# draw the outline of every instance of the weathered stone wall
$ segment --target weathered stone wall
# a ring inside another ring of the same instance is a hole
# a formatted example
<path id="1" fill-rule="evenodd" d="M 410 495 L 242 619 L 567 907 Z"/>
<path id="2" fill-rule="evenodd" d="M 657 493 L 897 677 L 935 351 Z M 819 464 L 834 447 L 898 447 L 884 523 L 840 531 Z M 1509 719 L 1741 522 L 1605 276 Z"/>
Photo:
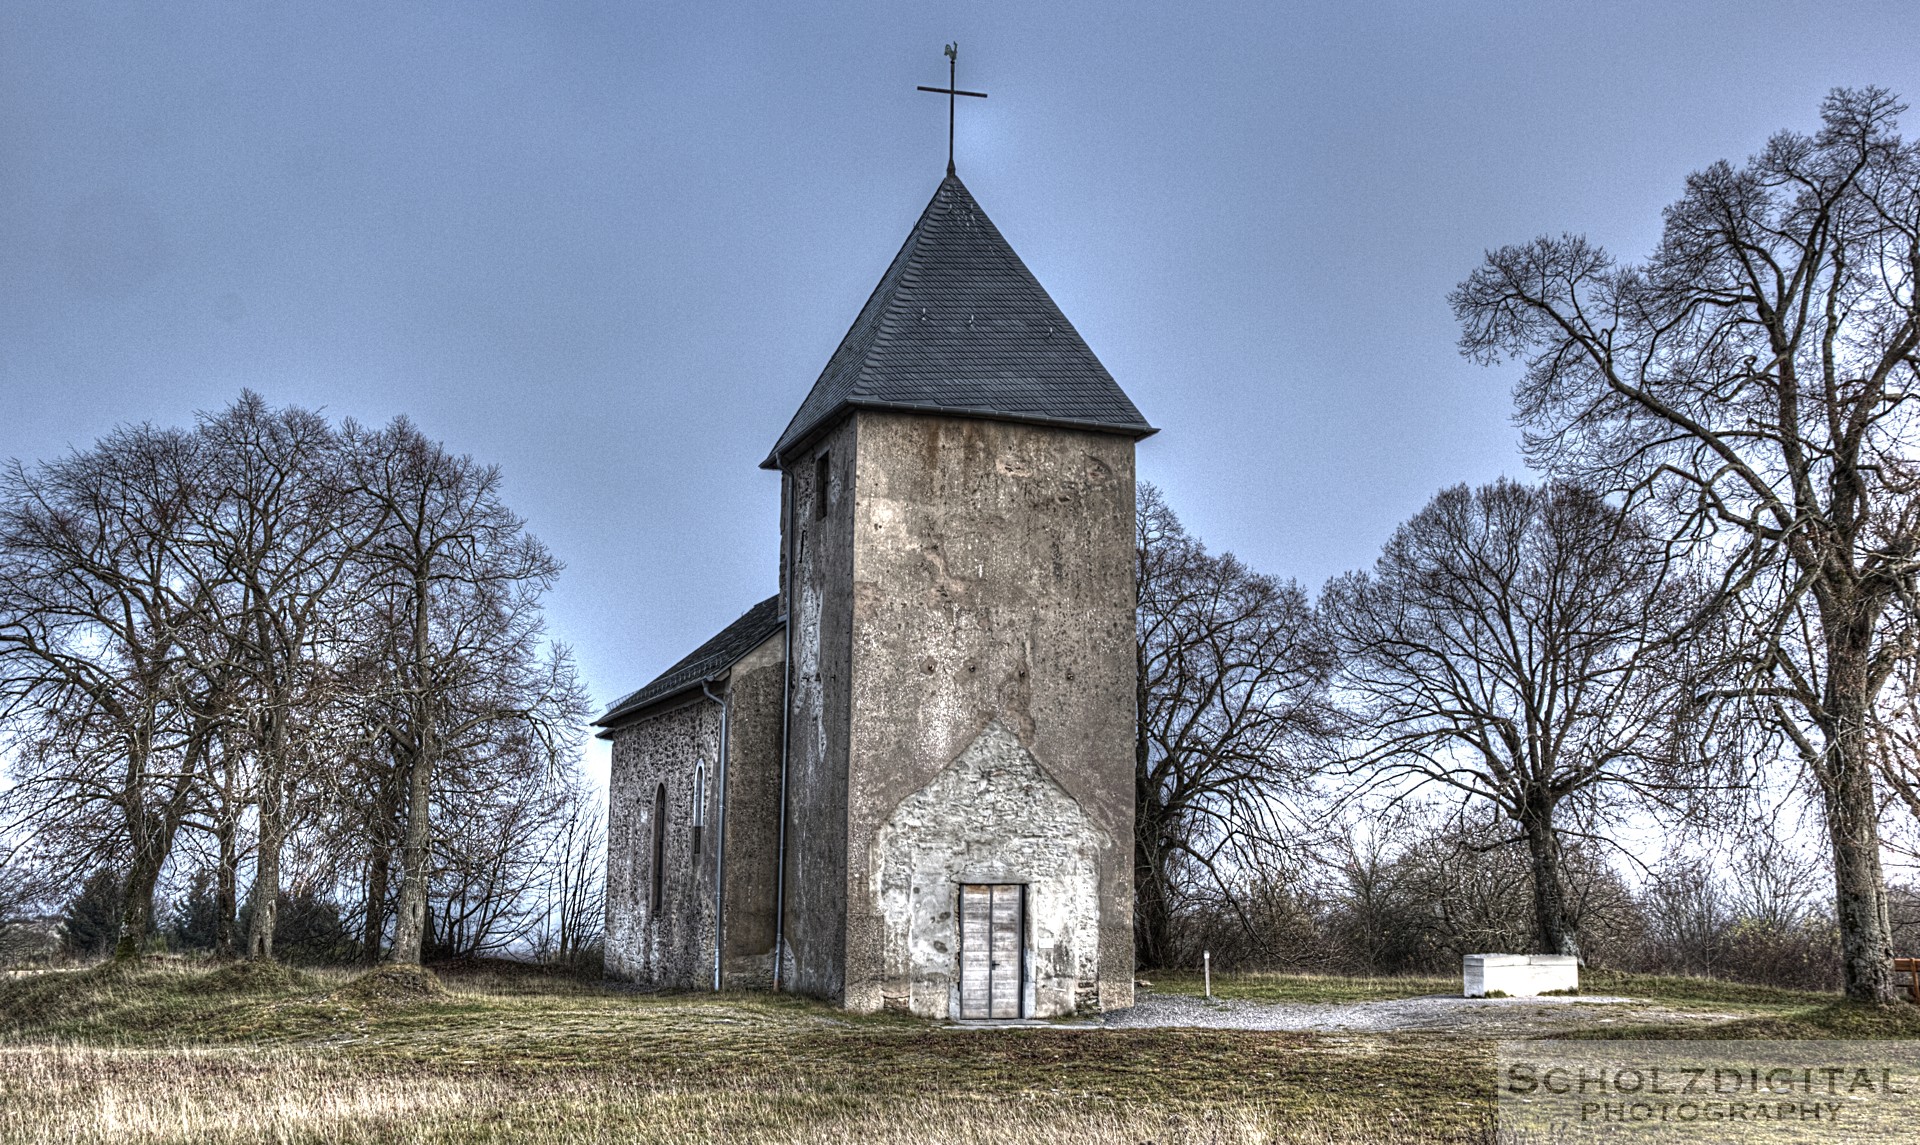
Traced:
<path id="1" fill-rule="evenodd" d="M 1115 435 L 979 420 L 861 411 L 856 416 L 859 477 L 850 499 L 852 624 L 846 854 L 860 857 L 846 868 L 846 1005 L 868 1011 L 889 1003 L 919 1005 L 902 991 L 904 966 L 917 956 L 911 936 L 903 950 L 882 893 L 891 852 L 904 837 L 897 829 L 878 847 L 880 829 L 918 793 L 936 802 L 947 788 L 935 781 L 979 741 L 996 760 L 1007 754 L 989 727 L 997 721 L 1085 821 L 1068 850 L 1090 854 L 1097 881 L 1097 940 L 1088 951 L 1080 905 L 1042 901 L 1050 891 L 1030 890 L 1030 945 L 1040 918 L 1067 948 L 1045 954 L 1055 980 L 1072 965 L 1080 1003 L 1123 1008 L 1132 1000 L 1131 881 L 1134 695 L 1133 442 Z M 1025 851 L 1034 867 L 1014 872 L 1015 845 L 1003 880 L 1034 885 L 1048 856 Z M 1040 1014 L 1065 1012 L 1069 994 L 1057 981 L 1048 987 Z M 1064 816 L 1046 784 L 1033 783 L 1045 815 Z M 987 837 L 957 840 L 958 863 Z M 949 869 L 945 876 L 956 890 L 966 871 Z"/>
<path id="2" fill-rule="evenodd" d="M 722 844 L 719 764 L 720 706 L 698 695 L 614 730 L 609 796 L 606 969 L 609 977 L 661 986 L 703 989 L 712 987 L 715 864 Z M 752 987 L 770 985 L 772 968 L 775 858 L 777 848 L 780 715 L 784 637 L 778 633 L 741 659 L 713 689 L 728 699 L 724 876 L 726 880 L 723 985 Z M 652 816 L 656 791 L 664 781 L 669 792 L 662 903 L 657 918 L 651 913 Z M 696 766 L 703 760 L 707 769 L 705 821 L 697 854 L 693 846 L 693 797 Z"/>
<path id="3" fill-rule="evenodd" d="M 696 763 L 705 760 L 711 794 L 720 733 L 719 705 L 699 697 L 614 730 L 609 788 L 606 974 L 611 978 L 669 987 L 711 986 L 712 931 L 712 794 L 699 856 L 692 851 L 692 801 Z M 667 788 L 662 895 L 658 914 L 651 909 L 653 817 L 657 790 L 663 782 Z"/>
<path id="4" fill-rule="evenodd" d="M 723 981 L 729 987 L 757 988 L 771 986 L 774 934 L 779 786 L 779 755 L 783 690 L 784 634 L 777 634 L 731 668 L 726 685 L 729 707 L 724 876 L 726 882 Z"/>
<path id="5" fill-rule="evenodd" d="M 956 892 L 960 883 L 1026 884 L 1026 943 L 1029 953 L 1023 981 L 1024 1013 L 1041 1017 L 1075 1012 L 1082 983 L 1096 983 L 1099 976 L 1099 854 L 1111 844 L 1004 725 L 995 719 L 951 765 L 901 803 L 875 834 L 872 859 L 882 921 L 883 1005 L 934 1019 L 958 1013 Z"/>
<path id="6" fill-rule="evenodd" d="M 781 972 L 784 988 L 837 1000 L 843 993 L 847 907 L 847 778 L 853 563 L 853 498 L 849 494 L 856 442 L 855 419 L 849 418 L 786 468 L 786 482 L 791 502 L 788 581 L 793 663 L 790 684 L 788 835 L 785 883 L 786 964 Z M 816 488 L 816 458 L 825 453 L 831 473 L 826 490 Z M 815 509 L 824 502 L 824 517 Z"/>

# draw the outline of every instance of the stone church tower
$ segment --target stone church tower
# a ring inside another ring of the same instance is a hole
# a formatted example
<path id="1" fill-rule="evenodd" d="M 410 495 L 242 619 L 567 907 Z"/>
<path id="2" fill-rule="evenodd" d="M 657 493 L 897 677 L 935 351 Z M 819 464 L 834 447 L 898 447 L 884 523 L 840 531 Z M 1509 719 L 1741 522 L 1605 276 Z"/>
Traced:
<path id="1" fill-rule="evenodd" d="M 937 1018 L 1040 1017 L 1131 1005 L 1134 652 L 1134 442 L 1152 430 L 954 174 L 949 173 L 766 461 L 782 478 L 781 591 L 598 721 L 615 744 L 609 832 L 608 973 L 666 985 L 765 984 L 835 999 L 854 1010 L 899 1009 Z"/>

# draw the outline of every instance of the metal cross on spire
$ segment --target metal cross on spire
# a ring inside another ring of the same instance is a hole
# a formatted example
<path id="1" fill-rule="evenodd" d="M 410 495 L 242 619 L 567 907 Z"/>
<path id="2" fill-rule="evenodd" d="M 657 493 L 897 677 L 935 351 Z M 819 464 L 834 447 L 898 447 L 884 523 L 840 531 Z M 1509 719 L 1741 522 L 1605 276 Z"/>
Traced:
<path id="1" fill-rule="evenodd" d="M 957 42 L 946 44 L 944 53 L 950 64 L 950 79 L 948 87 L 940 88 L 921 85 L 916 88 L 920 91 L 949 95 L 949 157 L 947 167 L 947 174 L 952 177 L 955 173 L 954 154 L 954 109 L 956 96 L 965 96 L 987 98 L 986 93 L 957 89 Z"/>

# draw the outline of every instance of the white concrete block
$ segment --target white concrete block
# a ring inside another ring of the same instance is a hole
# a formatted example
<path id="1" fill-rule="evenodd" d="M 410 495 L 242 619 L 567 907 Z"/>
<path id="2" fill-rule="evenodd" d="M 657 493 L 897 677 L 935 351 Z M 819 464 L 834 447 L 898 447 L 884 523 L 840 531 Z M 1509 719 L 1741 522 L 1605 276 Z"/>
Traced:
<path id="1" fill-rule="evenodd" d="M 1483 997 L 1490 993 L 1499 992 L 1511 997 L 1527 997 L 1555 991 L 1578 990 L 1578 960 L 1575 956 L 1561 955 L 1471 954 L 1463 958 L 1464 996 Z"/>

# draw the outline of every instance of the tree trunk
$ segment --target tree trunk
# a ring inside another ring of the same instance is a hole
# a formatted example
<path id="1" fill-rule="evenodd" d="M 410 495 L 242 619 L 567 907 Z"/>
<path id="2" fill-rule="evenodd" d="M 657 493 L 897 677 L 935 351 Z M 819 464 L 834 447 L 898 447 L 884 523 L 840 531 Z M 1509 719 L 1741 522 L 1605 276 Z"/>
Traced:
<path id="1" fill-rule="evenodd" d="M 280 864 L 285 837 L 283 776 L 278 769 L 283 759 L 276 729 L 269 728 L 268 749 L 262 753 L 258 808 L 258 836 L 255 875 L 251 892 L 251 916 L 248 937 L 248 958 L 254 960 L 272 960 L 280 884 Z"/>
<path id="2" fill-rule="evenodd" d="M 408 770 L 408 808 L 402 853 L 402 880 L 396 912 L 394 941 L 387 960 L 396 963 L 420 964 L 426 931 L 428 854 L 430 845 L 429 800 L 431 784 L 431 757 L 421 751 Z"/>
<path id="3" fill-rule="evenodd" d="M 1156 968 L 1168 965 L 1174 954 L 1172 904 L 1167 869 L 1167 849 L 1161 844 L 1165 837 L 1161 815 L 1147 791 L 1141 791 L 1137 798 L 1135 853 L 1135 920 L 1136 964 Z"/>
<path id="4" fill-rule="evenodd" d="M 237 910 L 237 846 L 235 837 L 236 825 L 231 817 L 223 816 L 217 832 L 219 855 L 216 877 L 216 898 L 215 953 L 218 958 L 226 959 L 234 956 L 237 946 L 236 922 Z"/>
<path id="5" fill-rule="evenodd" d="M 1827 720 L 1822 723 L 1826 751 L 1814 766 L 1821 785 L 1834 865 L 1837 917 L 1841 941 L 1845 994 L 1850 1000 L 1879 1004 L 1896 1002 L 1889 903 L 1881 864 L 1877 801 L 1869 727 L 1869 656 L 1873 625 L 1871 617 L 1841 624 L 1822 616 L 1828 644 Z"/>
<path id="6" fill-rule="evenodd" d="M 274 784 L 264 784 L 260 801 L 259 828 L 255 874 L 250 895 L 251 916 L 247 942 L 247 957 L 253 960 L 271 960 L 277 919 L 280 859 L 284 841 L 284 825 L 278 792 L 268 791 Z"/>
<path id="7" fill-rule="evenodd" d="M 152 859 L 154 823 L 147 804 L 150 789 L 148 742 L 143 737 L 128 747 L 126 773 L 119 800 L 131 846 L 132 864 L 122 884 L 119 908 L 120 918 L 112 955 L 116 962 L 137 959 L 144 953 L 146 930 L 151 920 L 152 890 L 158 876 L 158 864 Z"/>
<path id="8" fill-rule="evenodd" d="M 396 909 L 395 936 L 387 961 L 419 965 L 426 936 L 428 851 L 430 843 L 429 800 L 436 747 L 432 717 L 435 710 L 430 695 L 432 690 L 431 599 L 431 557 L 413 569 L 412 622 L 410 661 L 404 674 L 414 690 L 410 700 L 411 745 L 406 772 L 406 820 L 402 850 L 402 881 Z"/>
<path id="9" fill-rule="evenodd" d="M 1869 765 L 1859 757 L 1836 767 L 1837 774 L 1825 800 L 1835 870 L 1836 904 L 1841 939 L 1845 995 L 1855 1001 L 1889 1004 L 1897 1001 L 1891 963 L 1893 955 L 1888 901 L 1880 859 L 1874 794 Z"/>
<path id="10" fill-rule="evenodd" d="M 1536 928 L 1536 953 L 1580 956 L 1576 926 L 1573 921 L 1562 868 L 1559 841 L 1552 822 L 1552 805 L 1545 796 L 1537 796 L 1523 809 L 1522 824 L 1529 846 Z"/>
<path id="11" fill-rule="evenodd" d="M 136 794 L 128 811 L 128 827 L 133 843 L 132 860 L 122 894 L 121 919 L 114 952 L 115 961 L 137 959 L 145 953 L 148 936 L 154 925 L 153 899 L 158 877 L 171 852 L 171 846 L 194 786 L 191 778 L 201 757 L 196 747 L 189 747 L 181 775 L 158 811 L 149 811 Z"/>
<path id="12" fill-rule="evenodd" d="M 385 831 L 384 809 L 380 809 L 374 841 L 369 859 L 365 903 L 365 915 L 363 924 L 362 957 L 368 964 L 377 963 L 380 959 L 384 934 L 384 916 L 390 871 L 390 849 Z"/>
<path id="13" fill-rule="evenodd" d="M 275 695 L 268 709 L 262 736 L 258 806 L 258 840 L 255 877 L 251 894 L 252 911 L 248 939 L 248 958 L 255 960 L 272 960 L 277 919 L 281 861 L 286 835 L 286 790 L 290 780 L 290 747 L 286 720 L 291 703 L 284 695 Z"/>
<path id="14" fill-rule="evenodd" d="M 380 961 L 380 941 L 386 937 L 386 881 L 394 860 L 385 842 L 372 848 L 372 856 L 367 859 L 367 916 L 361 925 L 361 961 L 371 964 Z"/>
<path id="15" fill-rule="evenodd" d="M 136 849 L 123 890 L 119 928 L 113 957 L 115 961 L 135 960 L 144 955 L 148 933 L 153 923 L 153 903 L 155 887 L 165 852 L 156 839 L 149 839 L 146 844 Z"/>
<path id="16" fill-rule="evenodd" d="M 1169 956 L 1172 943 L 1172 918 L 1164 880 L 1159 876 L 1152 861 L 1144 852 L 1144 848 L 1136 846 L 1136 963 L 1141 966 L 1161 967 Z"/>
<path id="17" fill-rule="evenodd" d="M 1135 966 L 1154 965 L 1152 958 L 1166 928 L 1165 911 L 1155 909 L 1154 893 L 1160 884 L 1154 877 L 1154 866 L 1146 840 L 1150 838 L 1147 821 L 1157 803 L 1150 779 L 1150 746 L 1146 718 L 1150 709 L 1143 646 L 1136 638 L 1135 780 L 1136 790 L 1134 818 L 1134 906 Z M 1138 588 L 1145 576 L 1136 568 L 1136 611 Z"/>

